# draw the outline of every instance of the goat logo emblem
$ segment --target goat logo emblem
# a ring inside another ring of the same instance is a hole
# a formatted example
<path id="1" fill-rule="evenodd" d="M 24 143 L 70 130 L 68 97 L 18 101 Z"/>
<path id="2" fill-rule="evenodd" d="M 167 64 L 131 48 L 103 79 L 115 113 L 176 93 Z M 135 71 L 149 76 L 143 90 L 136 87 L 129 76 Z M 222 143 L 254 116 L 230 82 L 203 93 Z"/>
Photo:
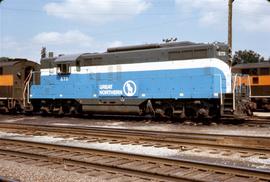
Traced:
<path id="1" fill-rule="evenodd" d="M 136 92 L 136 88 L 137 90 L 135 82 L 131 80 L 129 80 L 125 82 L 123 87 L 123 91 L 126 96 L 134 96 Z"/>

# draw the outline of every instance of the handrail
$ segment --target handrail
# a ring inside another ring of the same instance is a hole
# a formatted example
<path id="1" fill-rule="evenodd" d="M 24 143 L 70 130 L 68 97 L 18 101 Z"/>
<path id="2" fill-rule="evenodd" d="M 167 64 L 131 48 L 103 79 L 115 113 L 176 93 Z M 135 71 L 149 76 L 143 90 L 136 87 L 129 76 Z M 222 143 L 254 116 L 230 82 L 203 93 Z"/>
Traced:
<path id="1" fill-rule="evenodd" d="M 26 105 L 26 101 L 27 99 L 27 104 L 28 104 L 30 103 L 29 98 L 29 93 L 30 95 L 29 91 L 30 89 L 29 85 L 32 78 L 33 71 L 31 70 L 26 79 L 24 82 L 25 86 L 24 84 L 23 95 L 23 104 L 24 108 Z M 27 90 L 27 94 L 26 96 L 26 92 Z"/>
<path id="2" fill-rule="evenodd" d="M 220 101 L 221 99 L 221 105 L 223 105 L 223 98 L 222 85 L 222 78 L 220 74 L 219 73 L 220 83 L 220 92 L 221 96 Z"/>
<path id="3" fill-rule="evenodd" d="M 233 88 L 232 93 L 233 91 L 233 110 L 237 109 L 236 108 L 235 95 L 236 84 L 238 76 L 237 72 L 234 77 Z"/>
<path id="4" fill-rule="evenodd" d="M 222 85 L 222 79 L 221 74 L 214 74 L 215 76 L 219 76 L 219 82 L 220 96 L 220 104 L 223 105 L 223 98 Z"/>
<path id="5" fill-rule="evenodd" d="M 248 75 L 248 80 L 249 86 L 248 84 L 249 88 L 249 97 L 251 97 L 251 86 L 250 75 Z"/>

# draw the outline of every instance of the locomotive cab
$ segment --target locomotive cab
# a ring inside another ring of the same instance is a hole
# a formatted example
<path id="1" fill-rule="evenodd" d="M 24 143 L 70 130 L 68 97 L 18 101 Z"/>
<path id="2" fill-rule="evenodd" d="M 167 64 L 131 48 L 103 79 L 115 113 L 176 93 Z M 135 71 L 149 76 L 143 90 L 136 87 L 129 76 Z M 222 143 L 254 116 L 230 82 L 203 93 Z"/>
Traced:
<path id="1" fill-rule="evenodd" d="M 12 112 L 23 111 L 29 102 L 29 91 L 32 78 L 32 71 L 39 70 L 39 66 L 37 63 L 24 59 L 17 59 L 1 58 L 0 61 L 0 110 L 6 112 Z"/>
<path id="2" fill-rule="evenodd" d="M 241 64 L 237 64 L 232 68 L 232 72 L 236 74 L 240 75 L 240 79 L 239 83 L 241 86 L 245 85 L 249 85 L 250 89 L 250 94 L 249 96 L 252 102 L 253 106 L 253 110 L 263 110 L 270 111 L 270 63 L 266 61 L 267 62 L 253 63 Z"/>

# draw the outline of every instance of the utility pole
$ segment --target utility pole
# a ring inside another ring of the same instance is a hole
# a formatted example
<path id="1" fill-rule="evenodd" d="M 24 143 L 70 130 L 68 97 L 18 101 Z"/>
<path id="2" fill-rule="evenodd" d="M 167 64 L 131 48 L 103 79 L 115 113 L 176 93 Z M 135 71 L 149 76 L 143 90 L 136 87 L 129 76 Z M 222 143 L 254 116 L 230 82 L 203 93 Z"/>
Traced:
<path id="1" fill-rule="evenodd" d="M 233 5 L 233 1 L 235 0 L 228 0 L 228 38 L 229 54 L 229 59 L 231 65 L 232 62 L 232 17 Z"/>

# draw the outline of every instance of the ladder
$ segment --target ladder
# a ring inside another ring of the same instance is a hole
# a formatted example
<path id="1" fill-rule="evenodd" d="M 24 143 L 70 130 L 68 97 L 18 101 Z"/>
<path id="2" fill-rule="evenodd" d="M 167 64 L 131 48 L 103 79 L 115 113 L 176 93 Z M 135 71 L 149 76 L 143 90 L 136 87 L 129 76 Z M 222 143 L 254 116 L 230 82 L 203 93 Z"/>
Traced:
<path id="1" fill-rule="evenodd" d="M 233 107 L 233 111 L 238 113 L 239 114 L 242 112 L 240 106 L 241 108 L 241 102 L 242 104 L 244 100 L 248 100 L 250 98 L 251 92 L 251 88 L 250 79 L 249 75 L 236 74 L 231 78 L 233 78 L 232 85 L 233 86 L 232 89 Z"/>
<path id="2" fill-rule="evenodd" d="M 250 78 L 249 75 L 244 75 L 236 74 L 232 76 L 232 92 L 223 94 L 223 98 L 222 99 L 223 101 L 221 110 L 221 114 L 224 116 L 232 116 L 236 114 L 240 115 L 244 114 L 243 107 L 243 103 L 249 99 L 251 94 Z"/>
<path id="3" fill-rule="evenodd" d="M 233 115 L 234 111 L 234 97 L 233 93 L 225 93 L 223 96 L 223 104 L 222 113 L 223 117 L 225 115 Z"/>

